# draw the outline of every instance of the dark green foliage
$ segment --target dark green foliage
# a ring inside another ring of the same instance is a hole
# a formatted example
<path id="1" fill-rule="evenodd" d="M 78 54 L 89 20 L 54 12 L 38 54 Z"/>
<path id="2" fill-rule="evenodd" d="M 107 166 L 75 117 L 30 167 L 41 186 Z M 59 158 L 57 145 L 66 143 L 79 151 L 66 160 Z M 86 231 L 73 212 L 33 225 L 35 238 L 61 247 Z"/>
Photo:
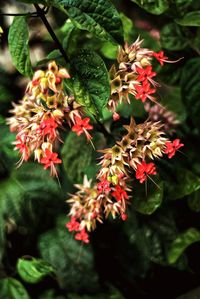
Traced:
<path id="1" fill-rule="evenodd" d="M 187 171 L 189 170 L 179 168 L 178 172 L 176 172 L 175 179 L 172 183 L 168 185 L 167 191 L 169 199 L 173 199 L 171 200 L 182 198 L 185 196 L 189 195 L 194 192 L 200 189 L 200 177 L 197 176 L 190 171 Z"/>
<path id="2" fill-rule="evenodd" d="M 189 47 L 189 42 L 187 38 L 184 35 L 180 26 L 175 23 L 171 23 L 164 26 L 161 31 L 161 43 L 163 48 L 172 51 L 182 50 L 185 49 L 188 45 Z"/>
<path id="3" fill-rule="evenodd" d="M 136 210 L 137 211 L 143 214 L 145 214 L 149 215 L 155 212 L 160 206 L 162 202 L 163 194 L 163 182 L 158 179 L 160 178 L 156 177 L 152 177 L 153 181 L 148 181 L 145 187 L 145 184 L 136 183 L 134 186 L 133 191 L 133 205 Z"/>
<path id="4" fill-rule="evenodd" d="M 194 58 L 189 60 L 188 60 L 184 66 L 182 74 L 181 83 L 181 88 L 183 101 L 189 113 L 189 117 L 193 123 L 195 127 L 199 130 L 200 128 L 200 120 L 199 116 L 200 112 L 200 104 L 199 100 L 200 94 L 200 86 L 199 82 L 200 70 L 200 58 Z"/>
<path id="5" fill-rule="evenodd" d="M 48 214 L 51 218 L 52 213 L 54 213 L 57 205 L 59 208 L 59 198 L 56 196 L 60 193 L 57 183 L 50 178 L 48 173 L 43 171 L 40 166 L 29 163 L 24 165 L 18 170 L 14 170 L 7 179 L 3 180 L 0 185 L 0 224 L 1 222 L 0 231 L 0 245 L 1 243 L 0 258 L 2 259 L 5 247 L 5 231 L 8 226 L 10 221 L 14 222 L 15 226 L 24 226 L 31 232 L 33 228 L 36 228 L 42 225 L 42 217 L 48 210 Z"/>
<path id="6" fill-rule="evenodd" d="M 40 236 L 38 247 L 42 258 L 48 262 L 54 267 L 60 288 L 73 291 L 86 291 L 91 292 L 95 290 L 98 286 L 97 279 L 98 279 L 97 275 L 94 270 L 94 266 L 93 255 L 90 246 L 85 246 L 74 240 L 70 234 L 65 227 L 65 223 L 67 222 L 67 218 L 65 216 L 58 218 L 57 227 L 53 230 L 48 232 Z"/>
<path id="7" fill-rule="evenodd" d="M 199 190 L 195 192 L 188 198 L 188 205 L 192 211 L 199 212 L 200 212 L 200 190 Z"/>
<path id="8" fill-rule="evenodd" d="M 5 278 L 7 279 L 0 280 L 0 295 L 1 299 L 30 299 L 30 298 L 27 292 L 22 284 L 17 280 L 13 278 Z"/>
<path id="9" fill-rule="evenodd" d="M 83 176 L 86 175 L 90 178 L 94 178 L 97 169 L 96 164 L 95 156 L 95 152 L 91 144 L 86 142 L 86 137 L 82 135 L 78 139 L 75 133 L 69 133 L 65 141 L 64 145 L 62 149 L 62 153 L 63 165 L 65 169 L 67 175 L 70 180 L 74 183 L 82 183 L 83 179 Z M 76 144 L 76 146 L 73 145 Z"/>
<path id="10" fill-rule="evenodd" d="M 146 263 L 147 267 L 148 270 L 151 262 L 162 265 L 168 265 L 168 256 L 167 256 L 169 248 L 172 242 L 176 238 L 177 234 L 177 229 L 174 217 L 170 213 L 169 209 L 162 209 L 156 212 L 151 218 L 147 218 L 147 216 L 139 220 L 136 218 L 137 214 L 131 213 L 130 217 L 130 221 L 125 225 L 125 229 L 131 244 L 132 244 L 137 248 L 140 253 L 141 257 L 140 263 Z"/>
<path id="11" fill-rule="evenodd" d="M 22 75 L 31 77 L 32 73 L 29 46 L 42 45 L 45 54 L 39 62 L 34 62 L 37 70 L 53 59 L 61 66 L 67 66 L 73 78 L 65 80 L 65 91 L 70 94 L 74 93 L 77 100 L 91 118 L 94 129 L 91 133 L 96 150 L 112 146 L 114 139 L 103 136 L 98 120 L 102 123 L 115 140 L 121 140 L 124 125 L 129 123 L 130 116 L 134 116 L 137 123 L 146 121 L 147 115 L 142 102 L 132 98 L 131 105 L 120 104 L 117 109 L 122 118 L 117 122 L 112 122 L 112 113 L 107 111 L 106 106 L 110 97 L 110 81 L 108 71 L 116 58 L 118 48 L 124 40 L 130 44 L 140 35 L 144 41 L 143 46 L 158 51 L 164 49 L 165 54 L 171 61 L 182 58 L 178 63 L 166 64 L 162 67 L 155 63 L 157 78 L 162 87 L 158 89 L 158 101 L 176 114 L 180 123 L 171 139 L 180 138 L 185 145 L 171 160 L 166 158 L 155 161 L 159 176 L 151 176 L 155 183 L 148 179 L 147 185 L 138 183 L 131 177 L 130 183 L 133 188 L 133 193 L 128 210 L 128 219 L 125 223 L 119 219 L 109 219 L 98 225 L 96 231 L 90 235 L 91 246 L 75 241 L 73 234 L 69 233 L 64 224 L 70 219 L 66 216 L 69 206 L 65 201 L 69 196 L 73 184 L 81 184 L 85 175 L 94 182 L 98 168 L 98 154 L 84 136 L 78 136 L 74 133 L 62 132 L 63 145 L 59 149 L 64 165 L 58 169 L 60 185 L 41 166 L 34 163 L 26 163 L 17 170 L 15 164 L 19 158 L 17 151 L 13 151 L 14 134 L 10 132 L 6 122 L 12 101 L 16 101 L 24 94 L 21 85 L 17 87 L 20 77 L 10 70 L 0 68 L 0 269 L 0 299 L 151 299 L 164 299 L 175 298 L 199 284 L 199 248 L 200 176 L 199 141 L 200 121 L 200 57 L 200 0 L 116 0 L 21 0 L 18 12 L 34 11 L 34 4 L 39 4 L 45 15 L 53 17 L 48 19 L 67 54 L 69 61 L 64 60 L 56 43 L 49 43 L 49 37 L 42 36 L 43 30 L 37 33 L 31 30 L 38 24 L 31 16 L 16 16 L 9 29 L 2 18 L 0 24 L 4 32 L 2 38 L 4 50 L 8 31 L 9 50 L 14 65 Z M 153 36 L 154 31 L 160 34 L 160 39 Z M 114 5 L 118 6 L 122 12 L 118 12 Z"/>

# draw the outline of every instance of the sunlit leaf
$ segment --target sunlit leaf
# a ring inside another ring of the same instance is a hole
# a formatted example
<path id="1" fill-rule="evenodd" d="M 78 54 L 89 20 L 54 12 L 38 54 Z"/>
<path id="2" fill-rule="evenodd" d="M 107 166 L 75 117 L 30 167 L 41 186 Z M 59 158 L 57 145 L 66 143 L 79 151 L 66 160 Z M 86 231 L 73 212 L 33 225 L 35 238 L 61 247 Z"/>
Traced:
<path id="1" fill-rule="evenodd" d="M 35 258 L 29 259 L 24 259 L 20 258 L 22 259 L 18 259 L 17 266 L 17 270 L 21 278 L 25 281 L 29 283 L 36 283 L 42 280 L 43 278 L 44 277 L 50 274 L 54 271 L 51 265 L 50 265 L 46 262 L 40 259 L 33 259 Z"/>
<path id="2" fill-rule="evenodd" d="M 194 228 L 191 228 L 186 231 L 178 236 L 172 243 L 168 253 L 168 260 L 170 264 L 172 264 L 176 262 L 177 260 L 185 250 L 186 248 L 195 242 L 196 242 L 200 241 L 200 232 Z"/>

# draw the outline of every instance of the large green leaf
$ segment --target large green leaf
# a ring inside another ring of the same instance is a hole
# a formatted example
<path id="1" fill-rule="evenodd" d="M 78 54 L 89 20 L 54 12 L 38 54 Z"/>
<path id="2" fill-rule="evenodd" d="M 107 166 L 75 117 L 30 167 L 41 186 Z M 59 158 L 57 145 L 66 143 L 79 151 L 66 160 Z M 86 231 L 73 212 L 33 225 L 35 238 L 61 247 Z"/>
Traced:
<path id="1" fill-rule="evenodd" d="M 199 231 L 194 228 L 191 228 L 186 231 L 178 236 L 172 243 L 168 253 L 168 260 L 170 264 L 172 264 L 176 262 L 177 260 L 185 250 L 186 248 L 195 242 L 200 241 L 200 231 Z"/>
<path id="2" fill-rule="evenodd" d="M 157 15 L 159 15 L 165 12 L 169 7 L 169 1 L 167 0 L 135 0 L 131 0 L 134 2 L 142 8 L 146 10 L 148 12 Z"/>
<path id="3" fill-rule="evenodd" d="M 0 280 L 0 298 L 3 299 L 30 299 L 30 298 L 27 292 L 22 284 L 17 280 L 13 278 L 7 278 Z"/>
<path id="4" fill-rule="evenodd" d="M 148 256 L 150 260 L 159 264 L 166 265 L 167 263 L 167 258 L 166 256 L 167 250 L 172 241 L 177 235 L 177 230 L 174 218 L 170 210 L 168 209 L 161 209 L 154 217 L 147 219 L 144 221 L 143 226 L 143 234 L 145 235 L 148 248 Z"/>
<path id="5" fill-rule="evenodd" d="M 17 269 L 18 273 L 22 279 L 26 282 L 31 283 L 36 283 L 40 281 L 46 276 L 53 273 L 54 270 L 53 270 L 52 266 L 48 264 L 48 263 L 41 259 L 37 259 L 33 258 L 31 260 L 29 259 L 25 259 L 19 258 L 17 264 Z"/>
<path id="6" fill-rule="evenodd" d="M 169 199 L 175 200 L 181 198 L 190 194 L 200 189 L 200 178 L 188 170 L 179 168 L 178 170 L 174 172 L 175 178 L 174 180 L 167 185 L 167 194 Z"/>
<path id="7" fill-rule="evenodd" d="M 50 217 L 59 209 L 59 189 L 57 183 L 53 179 L 49 177 L 49 173 L 44 171 L 40 166 L 31 163 L 27 163 L 18 170 L 15 170 L 11 173 L 10 177 L 0 183 L 0 254 L 0 261 L 4 253 L 5 231 L 7 224 L 11 221 L 17 225 L 25 225 L 27 229 L 31 230 L 42 225 L 42 217 L 48 210 L 48 217 Z M 48 209 L 46 208 L 48 203 Z"/>
<path id="8" fill-rule="evenodd" d="M 86 1 L 78 0 L 51 0 L 47 2 L 66 12 L 69 17 L 77 28 L 88 31 L 92 33 L 100 39 L 115 42 L 123 43 L 122 23 L 119 15 L 116 9 L 110 0 L 84 0 Z"/>
<path id="9" fill-rule="evenodd" d="M 190 12 L 184 15 L 183 18 L 179 19 L 175 19 L 176 23 L 177 23 L 182 26 L 200 26 L 200 10 L 198 11 L 196 11 Z"/>
<path id="10" fill-rule="evenodd" d="M 160 178 L 154 177 L 151 178 L 155 181 L 148 180 L 147 185 L 147 190 L 145 190 L 145 184 L 142 185 L 138 183 L 133 186 L 133 205 L 136 210 L 137 211 L 143 214 L 147 214 L 149 215 L 156 211 L 160 206 L 162 202 L 163 194 L 163 182 L 158 179 Z"/>
<path id="11" fill-rule="evenodd" d="M 125 222 L 124 226 L 124 230 L 129 240 L 129 245 L 126 244 L 126 248 L 129 248 L 129 252 L 131 251 L 133 258 L 135 258 L 134 267 L 133 267 L 135 271 L 139 271 L 138 275 L 141 275 L 145 269 L 148 270 L 152 262 L 163 266 L 167 266 L 169 264 L 167 258 L 167 253 L 172 241 L 176 238 L 177 234 L 177 230 L 176 225 L 173 214 L 170 208 L 160 208 L 157 212 L 150 216 L 148 215 L 139 215 L 132 210 L 129 215 L 129 219 Z M 174 265 L 176 267 L 180 269 L 186 269 L 186 261 L 184 255 L 179 262 Z"/>
<path id="12" fill-rule="evenodd" d="M 89 179 L 94 177 L 96 173 L 97 169 L 95 157 L 95 152 L 93 148 L 90 143 L 87 143 L 85 136 L 79 136 L 79 137 L 73 133 L 69 133 L 69 134 L 66 139 L 64 145 L 62 149 L 62 156 L 63 164 L 67 174 L 68 178 L 74 183 L 81 183 L 83 180 L 83 176 L 86 175 Z"/>
<path id="13" fill-rule="evenodd" d="M 183 49 L 187 47 L 189 43 L 189 40 L 184 36 L 180 26 L 174 23 L 169 23 L 162 28 L 161 33 L 161 44 L 162 48 L 172 51 L 182 50 Z"/>
<path id="14" fill-rule="evenodd" d="M 75 80 L 74 81 L 74 91 L 76 100 L 81 104 L 86 107 L 89 112 L 96 115 L 101 115 L 103 107 L 105 107 L 109 98 L 110 94 L 110 85 L 109 81 L 108 72 L 104 63 L 104 62 L 100 56 L 94 52 L 89 50 L 83 50 L 75 56 L 72 62 L 74 69 Z"/>
<path id="15" fill-rule="evenodd" d="M 24 16 L 18 16 L 16 17 L 15 17 L 13 22 L 11 26 L 10 26 L 8 38 L 9 49 L 12 59 L 13 63 L 17 69 L 22 75 L 26 76 L 31 77 L 33 72 L 32 69 L 30 58 L 29 48 L 28 43 L 29 39 L 29 35 L 27 23 L 27 18 Z"/>
<path id="16" fill-rule="evenodd" d="M 48 262 L 54 267 L 55 271 L 59 284 L 61 288 L 77 292 L 81 291 L 85 291 L 89 290 L 90 292 L 97 287 L 97 276 L 94 270 L 94 265 L 93 256 L 89 245 L 83 246 L 80 242 L 73 239 L 73 235 L 66 230 L 65 225 L 68 219 L 64 216 L 59 218 L 57 226 L 54 230 L 48 232 L 40 236 L 38 245 L 42 258 Z"/>

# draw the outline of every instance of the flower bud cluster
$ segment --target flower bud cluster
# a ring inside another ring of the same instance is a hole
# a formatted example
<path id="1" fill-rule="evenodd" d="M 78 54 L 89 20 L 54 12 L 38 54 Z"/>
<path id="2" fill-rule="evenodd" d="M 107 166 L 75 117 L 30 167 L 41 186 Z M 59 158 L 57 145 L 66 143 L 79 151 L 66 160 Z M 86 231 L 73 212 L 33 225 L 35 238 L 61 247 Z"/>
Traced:
<path id="1" fill-rule="evenodd" d="M 166 62 L 174 62 L 168 60 L 168 57 L 164 56 L 163 50 L 157 53 L 153 51 L 146 48 L 142 48 L 141 45 L 143 41 L 138 38 L 132 45 L 125 44 L 124 48 L 121 47 L 119 50 L 117 60 L 117 65 L 113 65 L 110 70 L 110 75 L 111 95 L 110 99 L 108 103 L 108 109 L 113 112 L 113 119 L 115 120 L 119 119 L 119 115 L 116 114 L 116 109 L 118 104 L 122 102 L 127 102 L 130 104 L 131 99 L 129 95 L 132 95 L 138 100 L 145 102 L 148 100 L 156 102 L 156 98 L 154 95 L 156 92 L 156 88 L 160 85 L 154 79 L 157 73 L 153 70 L 152 63 L 152 59 L 155 58 L 162 66 Z"/>
<path id="2" fill-rule="evenodd" d="M 35 158 L 39 163 L 44 164 L 45 169 L 50 168 L 51 172 L 51 175 L 58 175 L 54 164 L 60 164 L 62 161 L 58 157 L 58 153 L 56 153 L 56 144 L 61 141 L 59 133 L 59 129 L 64 129 L 67 123 L 78 136 L 84 133 L 89 141 L 92 136 L 87 132 L 93 128 L 89 123 L 90 119 L 86 118 L 82 119 L 83 112 L 82 108 L 75 100 L 73 96 L 65 93 L 63 87 L 63 80 L 71 77 L 65 68 L 59 68 L 54 61 L 48 64 L 48 68 L 46 71 L 40 70 L 36 71 L 32 79 L 28 84 L 24 97 L 18 104 L 13 104 L 14 108 L 10 111 L 14 114 L 7 121 L 12 132 L 16 131 L 17 132 L 15 144 L 15 149 L 20 151 L 21 157 L 19 163 L 18 161 L 19 166 L 25 161 L 29 159 L 32 153 L 34 154 Z"/>
<path id="3" fill-rule="evenodd" d="M 68 200 L 71 206 L 69 215 L 73 218 L 66 226 L 71 228 L 71 223 L 75 221 L 79 224 L 79 229 L 86 233 L 95 229 L 97 221 L 102 222 L 104 217 L 106 218 L 111 214 L 114 219 L 119 215 L 123 220 L 127 219 L 126 209 L 129 202 L 129 192 L 132 190 L 130 186 L 130 180 L 135 178 L 142 183 L 146 181 L 149 176 L 157 174 L 155 165 L 152 161 L 158 158 L 162 158 L 165 153 L 171 158 L 179 148 L 183 146 L 178 138 L 172 142 L 169 141 L 162 129 L 163 125 L 159 122 L 154 122 L 148 121 L 137 125 L 132 117 L 130 125 L 124 126 L 128 133 L 118 142 L 111 148 L 99 151 L 104 154 L 99 163 L 101 167 L 97 175 L 98 182 L 91 188 L 91 182 L 85 180 L 83 185 L 75 185 L 80 190 Z"/>
<path id="4" fill-rule="evenodd" d="M 148 119 L 155 122 L 160 121 L 163 125 L 163 131 L 169 134 L 173 134 L 175 131 L 176 126 L 180 123 L 179 122 L 176 118 L 176 114 L 175 113 L 160 105 L 155 103 L 153 104 L 149 103 L 151 102 L 147 102 L 143 105 L 147 113 L 148 111 Z"/>

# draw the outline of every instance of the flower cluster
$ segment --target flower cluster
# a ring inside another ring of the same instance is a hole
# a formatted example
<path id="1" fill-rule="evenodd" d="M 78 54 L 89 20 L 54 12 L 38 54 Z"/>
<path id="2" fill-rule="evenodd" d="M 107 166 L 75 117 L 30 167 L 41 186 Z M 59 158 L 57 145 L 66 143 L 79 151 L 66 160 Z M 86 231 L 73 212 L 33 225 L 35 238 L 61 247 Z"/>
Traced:
<path id="1" fill-rule="evenodd" d="M 152 67 L 152 59 L 154 58 L 163 66 L 164 62 L 174 62 L 167 59 L 169 58 L 165 56 L 163 51 L 156 53 L 153 51 L 146 48 L 142 48 L 141 45 L 143 41 L 138 38 L 132 45 L 125 44 L 125 48 L 120 48 L 117 59 L 117 66 L 113 65 L 110 70 L 111 88 L 111 97 L 108 104 L 108 109 L 114 113 L 113 118 L 116 121 L 119 117 L 116 116 L 116 110 L 118 103 L 125 102 L 131 103 L 130 95 L 132 95 L 138 100 L 145 102 L 148 100 L 156 102 L 156 96 L 155 98 L 156 89 L 159 85 L 154 79 L 156 73 Z"/>
<path id="2" fill-rule="evenodd" d="M 17 134 L 15 143 L 15 149 L 19 150 L 21 157 L 19 164 L 20 165 L 29 159 L 31 154 L 34 153 L 35 158 L 39 163 L 43 164 L 45 169 L 50 168 L 51 172 L 51 175 L 57 175 L 57 173 L 55 165 L 63 162 L 58 157 L 56 151 L 57 145 L 61 140 L 58 129 L 64 129 L 67 123 L 77 135 L 85 134 L 88 140 L 92 138 L 88 131 L 93 128 L 89 123 L 90 119 L 88 117 L 82 118 L 83 112 L 82 108 L 75 100 L 73 96 L 65 93 L 63 87 L 63 80 L 71 77 L 65 68 L 59 68 L 54 61 L 49 63 L 47 71 L 40 70 L 36 71 L 32 79 L 28 84 L 24 97 L 18 104 L 13 104 L 15 108 L 10 111 L 15 115 L 8 119 L 8 123 L 12 132 L 16 130 Z"/>
<path id="3" fill-rule="evenodd" d="M 148 102 L 146 102 L 144 106 L 145 109 L 148 114 L 148 119 L 152 121 L 160 121 L 163 125 L 163 129 L 166 133 L 171 134 L 173 134 L 177 125 L 179 124 L 179 122 L 176 118 L 176 114 L 173 112 L 164 107 L 163 107 L 159 104 L 152 104 Z"/>
<path id="4" fill-rule="evenodd" d="M 79 239 L 88 243 L 88 236 L 84 235 L 96 228 L 96 222 L 102 222 L 104 217 L 106 218 L 111 214 L 114 219 L 118 214 L 123 220 L 127 220 L 126 208 L 130 201 L 131 182 L 134 178 L 141 183 L 145 182 L 149 176 L 157 174 L 155 165 L 152 161 L 157 158 L 162 158 L 165 153 L 170 159 L 179 148 L 183 146 L 178 138 L 171 143 L 168 139 L 162 129 L 163 125 L 159 122 L 154 122 L 148 121 L 137 125 L 132 117 L 130 125 L 124 126 L 128 133 L 111 148 L 99 151 L 103 153 L 100 163 L 101 168 L 97 174 L 97 182 L 92 188 L 90 183 L 85 178 L 83 185 L 75 185 L 80 190 L 68 200 L 71 207 L 69 215 L 72 217 L 70 222 L 66 225 L 70 232 L 79 230 L 84 232 Z M 74 238 L 77 239 L 77 233 Z"/>

